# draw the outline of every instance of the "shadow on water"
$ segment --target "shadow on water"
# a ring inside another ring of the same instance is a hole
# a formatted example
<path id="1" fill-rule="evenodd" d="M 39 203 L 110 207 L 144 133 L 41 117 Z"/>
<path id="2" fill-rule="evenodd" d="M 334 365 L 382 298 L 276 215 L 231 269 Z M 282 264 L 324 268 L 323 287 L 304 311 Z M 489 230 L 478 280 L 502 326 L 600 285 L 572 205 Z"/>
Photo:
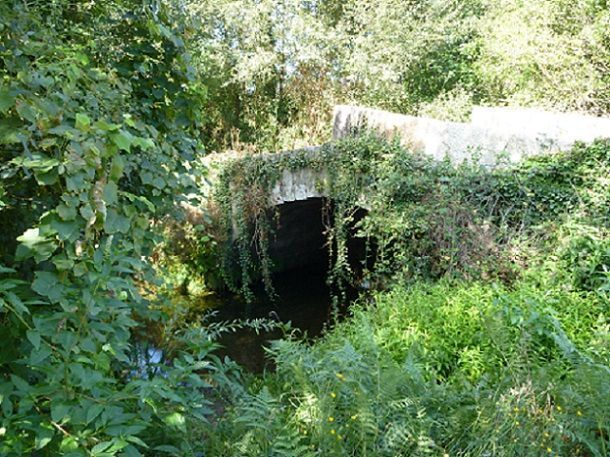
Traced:
<path id="1" fill-rule="evenodd" d="M 293 328 L 298 329 L 308 338 L 318 337 L 331 322 L 332 311 L 332 292 L 327 284 L 329 257 L 325 221 L 334 210 L 332 202 L 322 198 L 312 198 L 307 200 L 285 203 L 277 207 L 277 226 L 269 246 L 269 255 L 278 272 L 273 275 L 272 282 L 278 297 L 274 302 L 265 293 L 261 283 L 254 289 L 256 300 L 251 305 L 237 297 L 219 297 L 216 319 L 223 321 L 262 318 L 291 323 Z M 224 348 L 219 355 L 229 357 L 251 372 L 258 372 L 274 368 L 266 357 L 264 347 L 269 341 L 282 336 L 279 330 L 271 332 L 257 334 L 254 330 L 246 328 L 224 336 L 220 342 Z M 353 226 L 348 237 L 348 261 L 355 272 L 361 271 L 369 256 L 364 240 L 356 236 L 356 230 Z M 354 213 L 353 225 L 364 218 L 367 211 L 360 209 Z M 357 297 L 356 289 L 346 291 L 347 304 Z M 346 313 L 346 305 L 339 312 Z"/>
<path id="2" fill-rule="evenodd" d="M 308 338 L 314 338 L 320 336 L 331 321 L 332 309 L 332 297 L 330 288 L 326 284 L 326 267 L 318 265 L 309 265 L 304 267 L 275 274 L 273 280 L 277 296 L 274 301 L 267 297 L 262 289 L 255 291 L 256 297 L 255 302 L 249 304 L 238 297 L 231 297 L 222 300 L 222 306 L 217 309 L 218 313 L 216 319 L 221 321 L 244 319 L 264 318 L 282 322 L 290 322 L 293 328 L 298 329 Z M 247 327 L 232 333 L 224 335 L 220 342 L 223 348 L 218 355 L 227 356 L 251 372 L 259 373 L 266 369 L 273 369 L 273 366 L 266 356 L 264 348 L 269 342 L 282 336 L 279 330 L 268 332 L 257 332 Z"/>

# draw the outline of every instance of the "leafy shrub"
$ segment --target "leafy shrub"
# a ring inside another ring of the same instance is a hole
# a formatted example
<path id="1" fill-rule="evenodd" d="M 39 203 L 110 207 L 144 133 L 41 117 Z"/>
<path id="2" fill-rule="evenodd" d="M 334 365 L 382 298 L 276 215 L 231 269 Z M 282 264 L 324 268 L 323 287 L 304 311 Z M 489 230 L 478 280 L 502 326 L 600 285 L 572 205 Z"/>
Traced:
<path id="1" fill-rule="evenodd" d="M 610 236 L 606 230 L 588 226 L 570 226 L 572 232 L 567 238 L 567 242 L 560 255 L 573 286 L 579 290 L 596 291 L 608 294 L 610 277 Z"/>
<path id="2" fill-rule="evenodd" d="M 0 6 L 0 171 L 2 178 L 0 269 L 0 330 L 4 343 L 0 349 L 0 455 L 132 456 L 163 453 L 187 455 L 195 451 L 183 437 L 204 421 L 211 402 L 202 395 L 214 371 L 209 354 L 214 347 L 207 333 L 176 334 L 173 349 L 147 374 L 142 373 L 138 348 L 145 332 L 140 323 L 164 320 L 141 295 L 144 283 L 155 280 L 146 259 L 155 240 L 149 221 L 164 214 L 193 183 L 186 162 L 201 151 L 198 135 L 200 84 L 190 70 L 180 28 L 174 26 L 177 12 L 169 5 L 152 7 L 137 1 L 112 2 L 3 2 Z"/>
<path id="3" fill-rule="evenodd" d="M 362 182 L 352 188 L 354 170 L 370 172 L 371 179 L 367 182 L 368 214 L 359 227 L 361 234 L 377 241 L 376 274 L 386 276 L 387 292 L 376 292 L 350 308 L 352 314 L 312 345 L 296 337 L 274 342 L 270 352 L 278 369 L 249 384 L 247 393 L 234 396 L 224 416 L 219 419 L 207 452 L 224 455 L 259 454 L 284 455 L 458 455 L 479 456 L 606 455 L 610 446 L 606 404 L 610 398 L 607 281 L 607 251 L 608 196 L 606 183 L 610 149 L 607 140 L 553 156 L 528 159 L 521 165 L 489 171 L 470 163 L 457 168 L 445 163 L 440 164 L 369 136 L 346 141 L 325 149 L 334 168 L 328 188 L 348 208 L 362 195 Z M 307 156 L 295 155 L 295 166 L 312 165 Z M 270 174 L 263 181 L 265 190 L 277 175 Z M 246 166 L 265 167 L 255 157 Z M 276 174 L 278 162 L 268 166 Z M 239 163 L 240 175 L 248 175 Z"/>

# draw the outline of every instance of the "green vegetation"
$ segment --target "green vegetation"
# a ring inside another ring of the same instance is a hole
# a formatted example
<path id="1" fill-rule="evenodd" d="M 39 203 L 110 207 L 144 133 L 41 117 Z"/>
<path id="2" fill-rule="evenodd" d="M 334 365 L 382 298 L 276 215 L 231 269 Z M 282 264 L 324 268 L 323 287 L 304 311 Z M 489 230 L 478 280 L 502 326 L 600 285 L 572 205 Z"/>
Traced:
<path id="1" fill-rule="evenodd" d="M 205 1 L 187 1 L 187 9 L 197 23 L 190 48 L 202 56 L 196 60 L 210 86 L 207 109 L 208 129 L 214 136 L 213 146 L 239 148 L 252 143 L 265 150 L 291 149 L 324 141 L 329 130 L 332 106 L 339 103 L 356 103 L 409 114 L 418 114 L 453 120 L 466 120 L 473 104 L 534 106 L 557 110 L 574 110 L 601 114 L 610 112 L 610 9 L 606 0 L 284 0 L 231 0 Z"/>
<path id="2" fill-rule="evenodd" d="M 232 181 L 231 202 L 253 202 L 246 188 L 268 193 L 279 176 L 276 170 L 293 166 L 321 167 L 320 156 L 329 167 L 330 196 L 338 203 L 329 237 L 344 231 L 364 189 L 369 210 L 358 231 L 377 246 L 378 258 L 370 279 L 389 290 L 376 292 L 351 308 L 351 315 L 312 346 L 295 336 L 274 342 L 271 351 L 277 370 L 251 382 L 247 391 L 231 399 L 232 406 L 210 435 L 212 455 L 593 455 L 607 455 L 610 426 L 608 419 L 610 345 L 608 319 L 610 290 L 609 199 L 610 143 L 602 142 L 551 157 L 533 158 L 518 166 L 492 171 L 466 164 L 456 169 L 367 136 L 327 146 L 320 155 L 312 156 L 305 151 L 270 162 L 254 156 L 231 164 L 228 177 L 255 177 Z M 343 279 L 350 279 L 340 241 L 335 238 L 335 265 L 330 277 L 344 271 Z M 244 228 L 263 224 L 242 221 Z M 369 182 L 353 178 L 360 175 Z"/>
<path id="3" fill-rule="evenodd" d="M 134 1 L 95 3 L 37 2 L 10 1 L 0 5 L 0 218 L 2 229 L 0 251 L 0 331 L 3 343 L 0 349 L 1 454 L 8 456 L 37 455 L 141 455 L 140 451 L 188 453 L 186 412 L 190 420 L 201 420 L 211 404 L 198 390 L 209 384 L 197 373 L 211 369 L 208 355 L 214 346 L 203 336 L 195 338 L 184 328 L 172 335 L 176 347 L 184 348 L 163 371 L 163 376 L 137 375 L 143 369 L 137 341 L 146 337 L 145 325 L 160 318 L 153 305 L 164 298 L 143 299 L 143 282 L 153 280 L 145 259 L 155 239 L 149 222 L 174 204 L 174 198 L 195 184 L 186 172 L 186 163 L 200 151 L 198 128 L 202 104 L 200 83 L 189 67 L 180 31 L 167 28 L 177 19 L 169 8 L 152 9 Z"/>
<path id="4" fill-rule="evenodd" d="M 216 428 L 223 439 L 212 443 L 211 455 L 472 455 L 607 455 L 608 337 L 607 323 L 599 318 L 608 308 L 599 299 L 581 294 L 538 288 L 522 282 L 510 290 L 498 285 L 443 281 L 436 284 L 420 283 L 376 295 L 371 304 L 354 307 L 353 316 L 311 347 L 294 338 L 275 342 L 272 352 L 278 371 L 253 384 Z M 576 334 L 578 344 L 574 344 L 567 334 Z"/>
<path id="5" fill-rule="evenodd" d="M 268 160 L 251 154 L 225 167 L 213 198 L 202 202 L 203 154 L 214 149 L 270 150 L 328 141 L 330 109 L 334 103 L 349 102 L 449 119 L 465 119 L 473 103 L 526 105 L 607 115 L 610 111 L 610 8 L 605 0 L 460 1 L 132 0 L 6 0 L 0 4 L 0 357 L 0 455 L 5 456 L 355 456 L 528 456 L 532 455 L 607 456 L 610 452 L 610 146 L 608 140 L 496 170 L 483 169 L 476 161 L 458 166 L 436 162 L 369 135 L 328 144 L 315 156 L 305 150 Z M 340 290 L 355 279 L 347 260 L 347 240 L 357 206 L 365 205 L 369 214 L 354 227 L 375 252 L 375 264 L 364 273 L 372 287 L 318 341 L 305 341 L 298 332 L 264 320 L 220 324 L 207 319 L 184 293 L 192 282 L 202 289 L 224 282 L 247 296 L 252 282 L 261 276 L 272 293 L 271 264 L 266 248 L 275 225 L 265 202 L 281 171 L 305 166 L 327 172 L 322 185 L 334 203 L 329 215 L 330 279 Z M 285 330 L 269 351 L 277 370 L 254 376 L 216 355 L 219 336 L 243 326 Z M 185 215 L 181 204 L 190 201 L 207 209 L 201 215 Z"/>

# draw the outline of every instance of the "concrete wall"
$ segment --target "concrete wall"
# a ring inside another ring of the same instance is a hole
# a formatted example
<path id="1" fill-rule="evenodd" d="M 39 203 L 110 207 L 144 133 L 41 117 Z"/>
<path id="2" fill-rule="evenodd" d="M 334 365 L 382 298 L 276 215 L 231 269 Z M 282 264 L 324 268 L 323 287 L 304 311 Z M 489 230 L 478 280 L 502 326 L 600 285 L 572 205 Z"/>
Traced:
<path id="1" fill-rule="evenodd" d="M 470 123 L 447 122 L 425 117 L 416 117 L 356 106 L 338 105 L 334 111 L 333 137 L 338 140 L 365 126 L 376 130 L 388 137 L 397 135 L 403 145 L 414 150 L 423 152 L 439 160 L 449 157 L 455 164 L 477 156 L 483 164 L 493 166 L 506 162 L 515 163 L 527 156 L 569 149 L 576 141 L 590 142 L 599 137 L 610 137 L 610 119 L 576 114 L 551 113 L 533 109 L 474 107 Z M 296 171 L 284 170 L 279 181 L 272 190 L 270 197 L 270 206 L 325 196 L 328 176 L 325 172 L 304 168 Z M 225 153 L 207 157 L 210 170 L 228 160 L 240 159 L 237 153 Z M 280 154 L 292 154 L 293 150 L 271 154 L 263 154 L 269 160 L 276 160 Z M 310 147 L 307 152 L 311 154 L 319 154 L 320 147 Z M 363 195 L 361 206 L 367 208 L 366 199 Z M 209 181 L 214 182 L 215 177 L 212 171 Z"/>
<path id="2" fill-rule="evenodd" d="M 536 136 L 542 139 L 546 138 L 551 139 L 564 148 L 568 148 L 578 141 L 588 143 L 598 138 L 610 138 L 610 118 L 605 118 L 573 113 L 561 113 L 549 112 L 538 109 L 528 108 L 496 107 L 474 107 L 470 124 L 491 130 L 510 131 L 517 133 Z"/>
<path id="3" fill-rule="evenodd" d="M 315 171 L 308 168 L 304 168 L 296 171 L 284 170 L 279 181 L 272 190 L 270 197 L 270 203 L 273 205 L 279 205 L 283 203 L 289 202 L 306 200 L 310 198 L 314 198 L 323 197 L 326 179 L 327 179 L 326 173 Z"/>
<path id="4" fill-rule="evenodd" d="M 577 141 L 590 142 L 599 137 L 610 137 L 610 119 L 572 114 L 558 114 L 526 109 L 475 107 L 471 123 L 447 122 L 429 118 L 404 115 L 368 108 L 345 105 L 339 105 L 334 109 L 333 139 L 342 138 L 366 126 L 375 130 L 388 137 L 398 136 L 403 146 L 425 153 L 437 159 L 448 158 L 456 163 L 478 156 L 483 164 L 493 166 L 506 161 L 514 163 L 529 155 L 543 154 L 568 149 Z"/>

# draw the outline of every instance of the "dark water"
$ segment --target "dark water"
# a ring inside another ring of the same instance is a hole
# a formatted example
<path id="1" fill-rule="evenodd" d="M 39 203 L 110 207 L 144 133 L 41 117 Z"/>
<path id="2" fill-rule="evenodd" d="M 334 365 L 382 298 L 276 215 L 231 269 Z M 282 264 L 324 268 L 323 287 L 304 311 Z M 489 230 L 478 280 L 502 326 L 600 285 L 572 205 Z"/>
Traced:
<path id="1" fill-rule="evenodd" d="M 218 314 L 215 319 L 226 321 L 245 319 L 265 318 L 283 322 L 290 322 L 293 328 L 298 329 L 308 338 L 318 337 L 333 322 L 332 315 L 340 317 L 346 312 L 348 303 L 358 295 L 355 290 L 348 290 L 342 307 L 332 310 L 332 292 L 326 283 L 328 266 L 331 254 L 328 250 L 328 242 L 326 221 L 329 212 L 333 212 L 333 204 L 320 197 L 282 204 L 276 207 L 276 217 L 269 222 L 276 225 L 273 235 L 269 241 L 269 256 L 279 272 L 271 279 L 278 298 L 274 302 L 266 295 L 261 284 L 254 289 L 257 299 L 250 305 L 237 297 L 220 297 L 216 307 Z M 280 331 L 257 334 L 254 330 L 244 329 L 223 337 L 220 342 L 224 347 L 220 355 L 226 355 L 250 371 L 257 372 L 273 368 L 265 354 L 264 347 L 269 341 L 283 336 Z M 366 210 L 355 210 L 347 241 L 348 261 L 353 272 L 360 278 L 363 268 L 370 269 L 374 255 L 370 253 L 364 240 L 356 236 L 356 224 L 366 216 Z"/>
<path id="2" fill-rule="evenodd" d="M 319 337 L 332 322 L 332 297 L 330 288 L 326 284 L 326 269 L 318 265 L 312 265 L 274 275 L 273 281 L 274 287 L 278 297 L 274 302 L 264 295 L 262 287 L 255 291 L 257 298 L 254 303 L 248 304 L 237 297 L 227 298 L 221 301 L 216 319 L 221 321 L 244 319 L 265 318 L 283 322 L 290 322 L 293 328 L 299 329 L 307 338 Z M 265 354 L 264 346 L 268 345 L 270 340 L 277 339 L 282 336 L 280 331 L 264 332 L 258 334 L 252 329 L 245 328 L 223 336 L 220 343 L 224 346 L 219 355 L 229 357 L 251 372 L 259 373 L 266 369 L 274 369 Z M 351 290 L 349 296 L 354 296 L 355 292 Z"/>

